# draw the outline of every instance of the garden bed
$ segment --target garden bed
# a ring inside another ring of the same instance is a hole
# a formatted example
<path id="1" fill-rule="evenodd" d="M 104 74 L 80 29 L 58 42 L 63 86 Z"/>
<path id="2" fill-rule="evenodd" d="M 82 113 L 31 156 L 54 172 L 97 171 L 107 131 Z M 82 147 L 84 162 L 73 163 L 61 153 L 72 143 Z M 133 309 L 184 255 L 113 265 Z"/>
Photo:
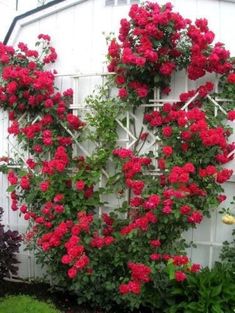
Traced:
<path id="1" fill-rule="evenodd" d="M 37 299 L 45 301 L 45 302 L 50 301 L 55 304 L 56 307 L 63 313 L 92 313 L 99 312 L 90 310 L 85 308 L 79 307 L 76 303 L 76 299 L 69 294 L 58 291 L 52 291 L 50 286 L 46 284 L 42 283 L 28 283 L 22 282 L 0 281 L 0 298 L 1 298 L 7 295 L 17 295 L 21 294 L 24 295 L 28 295 L 36 297 Z"/>
<path id="2" fill-rule="evenodd" d="M 89 308 L 89 305 L 85 306 L 79 306 L 76 301 L 76 297 L 68 293 L 60 291 L 52 290 L 51 286 L 47 284 L 43 283 L 35 282 L 30 283 L 24 282 L 14 282 L 6 280 L 0 282 L 0 298 L 10 295 L 27 295 L 32 296 L 39 300 L 47 302 L 52 302 L 61 313 L 105 313 L 97 309 Z M 132 313 L 151 313 L 148 309 L 143 308 L 137 311 Z M 115 312 L 119 313 L 123 312 L 122 309 L 118 308 Z"/>

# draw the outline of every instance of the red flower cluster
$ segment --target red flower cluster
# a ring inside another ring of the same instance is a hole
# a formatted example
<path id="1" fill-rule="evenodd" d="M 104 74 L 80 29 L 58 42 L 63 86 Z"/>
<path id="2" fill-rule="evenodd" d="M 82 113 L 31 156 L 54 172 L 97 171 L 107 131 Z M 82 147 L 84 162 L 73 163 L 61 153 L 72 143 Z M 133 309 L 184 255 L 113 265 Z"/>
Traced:
<path id="1" fill-rule="evenodd" d="M 41 34 L 38 37 L 42 45 L 42 55 L 40 61 L 38 51 L 30 50 L 24 43 L 19 43 L 17 51 L 10 47 L 0 44 L 0 61 L 3 65 L 2 78 L 2 83 L 0 87 L 0 106 L 9 111 L 9 117 L 11 124 L 8 130 L 10 134 L 21 137 L 21 141 L 29 147 L 29 153 L 33 156 L 26 161 L 28 174 L 19 176 L 11 169 L 8 174 L 8 179 L 11 185 L 18 188 L 11 193 L 12 205 L 12 210 L 20 210 L 26 220 L 31 219 L 32 223 L 38 229 L 31 234 L 37 238 L 37 244 L 45 253 L 49 253 L 53 248 L 65 247 L 67 252 L 61 257 L 61 262 L 70 266 L 67 273 L 70 278 L 74 278 L 80 270 L 87 266 L 89 259 L 85 252 L 85 248 L 80 241 L 80 235 L 89 232 L 93 219 L 93 215 L 82 211 L 77 214 L 80 204 L 76 205 L 75 214 L 77 221 L 71 216 L 72 220 L 68 219 L 68 211 L 73 208 L 70 197 L 72 192 L 74 201 L 82 198 L 76 190 L 83 191 L 83 202 L 93 196 L 93 185 L 87 186 L 83 179 L 76 178 L 77 171 L 71 174 L 71 168 L 75 167 L 72 152 L 72 146 L 74 139 L 71 135 L 71 131 L 79 131 L 86 124 L 78 117 L 71 113 L 68 106 L 71 100 L 73 93 L 72 89 L 68 89 L 62 94 L 56 91 L 54 85 L 55 78 L 53 72 L 44 70 L 44 65 L 55 61 L 57 56 L 54 48 L 50 47 L 50 36 Z M 33 194 L 33 188 L 37 197 L 36 203 L 30 203 L 26 206 L 22 201 L 25 193 Z M 89 172 L 90 169 L 84 158 L 79 161 L 79 170 Z M 105 237 L 105 245 L 111 244 L 110 238 Z M 26 119 L 19 118 L 26 112 L 28 114 Z M 38 197 L 41 197 L 41 201 L 38 205 Z M 91 208 L 90 204 L 85 208 Z"/>
<path id="2" fill-rule="evenodd" d="M 67 253 L 62 256 L 61 263 L 71 265 L 67 273 L 68 277 L 72 279 L 76 277 L 79 271 L 82 271 L 90 262 L 89 258 L 86 253 L 85 246 L 81 243 L 81 239 L 80 237 L 82 232 L 89 233 L 91 224 L 93 221 L 93 215 L 86 214 L 86 212 L 79 212 L 77 216 L 78 220 L 78 223 L 72 224 L 71 222 L 71 226 L 70 230 L 71 236 L 68 241 L 64 245 L 65 249 L 66 247 Z"/>
<path id="3" fill-rule="evenodd" d="M 69 269 L 67 273 L 69 278 L 71 278 L 71 279 L 76 277 L 78 272 L 84 269 L 89 263 L 89 259 L 85 253 L 84 251 L 85 249 L 83 245 L 79 244 L 80 240 L 80 238 L 74 235 L 72 235 L 69 240 L 65 243 L 65 247 L 67 251 L 67 254 L 63 255 L 63 256 L 61 260 L 62 264 L 68 264 L 73 267 L 69 268 Z"/>
<path id="4" fill-rule="evenodd" d="M 62 222 L 53 230 L 55 231 L 43 234 L 41 238 L 39 239 L 38 240 L 38 245 L 41 246 L 44 251 L 47 251 L 51 249 L 59 246 L 62 244 L 62 240 L 65 235 L 69 232 L 69 229 L 71 226 L 69 222 Z"/>
<path id="5" fill-rule="evenodd" d="M 141 292 L 141 287 L 143 283 L 147 283 L 151 280 L 150 275 L 152 272 L 151 268 L 141 263 L 137 263 L 129 262 L 128 267 L 131 271 L 131 279 L 133 279 L 126 284 L 122 283 L 119 287 L 119 292 L 124 295 L 129 293 L 138 294 Z"/>
<path id="6" fill-rule="evenodd" d="M 194 80 L 199 78 L 203 76 L 208 72 L 213 72 L 217 73 L 222 74 L 228 73 L 231 68 L 232 70 L 232 65 L 229 59 L 229 51 L 225 50 L 223 43 L 216 43 L 211 49 L 211 44 L 214 39 L 214 34 L 209 30 L 206 19 L 197 19 L 194 26 L 191 24 L 189 28 L 187 33 L 192 42 L 191 53 L 191 61 L 188 68 L 188 72 L 189 78 Z"/>
<path id="7" fill-rule="evenodd" d="M 189 21 L 182 18 L 178 13 L 174 13 L 170 4 L 161 7 L 158 5 L 149 2 L 143 6 L 133 5 L 129 11 L 130 21 L 123 19 L 121 21 L 121 26 L 119 35 L 120 45 L 116 40 L 112 40 L 109 47 L 109 55 L 110 59 L 109 70 L 117 72 L 116 82 L 121 87 L 119 95 L 122 97 L 126 97 L 130 91 L 134 91 L 137 97 L 144 98 L 149 94 L 149 84 L 153 78 L 158 72 L 165 77 L 169 77 L 177 66 L 179 61 L 178 59 L 183 52 L 178 48 L 177 43 L 181 35 L 181 30 L 186 26 Z M 129 75 L 131 72 L 130 67 L 138 69 L 149 74 L 150 78 L 148 84 L 141 82 L 139 78 Z M 155 42 L 160 40 L 170 43 L 163 46 L 156 46 Z M 166 31 L 168 25 L 174 25 L 171 33 Z M 138 44 L 133 46 L 135 36 L 138 38 Z"/>
<path id="8" fill-rule="evenodd" d="M 170 183 L 187 183 L 189 182 L 190 174 L 195 172 L 195 168 L 193 164 L 191 163 L 187 163 L 189 164 L 186 164 L 182 167 L 177 166 L 173 166 L 170 173 L 168 177 Z"/>
<path id="9" fill-rule="evenodd" d="M 189 78 L 195 80 L 203 76 L 208 72 L 213 72 L 221 74 L 228 73 L 232 68 L 232 64 L 229 59 L 229 52 L 224 47 L 222 43 L 216 43 L 213 47 L 214 33 L 208 29 L 208 23 L 206 19 L 197 19 L 194 25 L 189 19 L 184 18 L 178 13 L 173 12 L 171 3 L 161 6 L 156 3 L 147 2 L 147 3 L 140 5 L 135 4 L 131 6 L 129 13 L 130 20 L 122 19 L 118 37 L 119 42 L 115 39 L 111 40 L 108 50 L 108 55 L 109 63 L 108 70 L 116 73 L 115 81 L 119 89 L 119 96 L 125 99 L 130 95 L 140 99 L 148 97 L 151 93 L 156 85 L 164 90 L 169 87 L 170 79 L 171 74 L 179 68 L 187 68 Z M 207 83 L 204 87 L 200 87 L 198 91 L 201 97 L 205 97 L 208 92 L 212 91 L 213 87 L 211 83 Z M 187 59 L 182 59 L 182 55 L 188 55 Z M 228 80 L 233 82 L 232 74 Z M 181 45 L 182 41 L 187 44 Z"/>
<path id="10" fill-rule="evenodd" d="M 115 240 L 112 236 L 101 236 L 95 235 L 94 238 L 92 238 L 90 243 L 91 247 L 96 248 L 102 248 L 102 247 L 111 245 Z"/>
<path id="11" fill-rule="evenodd" d="M 142 216 L 135 219 L 133 222 L 126 226 L 121 229 L 120 233 L 123 235 L 127 235 L 136 229 L 139 229 L 146 232 L 147 231 L 149 226 L 151 223 L 155 223 L 158 221 L 156 215 L 151 211 L 149 212 L 148 212 Z"/>
<path id="12" fill-rule="evenodd" d="M 126 295 L 124 294 L 132 293 L 138 295 L 141 293 L 141 286 L 140 282 L 134 281 L 129 281 L 128 283 L 124 284 L 124 283 L 119 286 L 119 290 L 120 294 Z"/>

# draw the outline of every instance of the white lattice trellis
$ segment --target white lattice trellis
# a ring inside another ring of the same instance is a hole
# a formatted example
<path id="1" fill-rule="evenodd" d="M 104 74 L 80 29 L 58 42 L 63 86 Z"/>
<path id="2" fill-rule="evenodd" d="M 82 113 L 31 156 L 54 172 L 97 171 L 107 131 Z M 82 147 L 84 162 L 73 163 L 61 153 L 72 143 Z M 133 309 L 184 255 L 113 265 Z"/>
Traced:
<path id="1" fill-rule="evenodd" d="M 135 115 L 131 112 L 127 112 L 125 118 L 121 117 L 116 120 L 119 127 L 120 138 L 118 140 L 118 144 L 127 148 L 131 148 L 138 143 L 138 138 L 141 132 L 148 132 L 148 136 L 143 153 L 148 151 L 152 151 L 156 159 L 158 151 L 158 144 L 159 138 L 151 131 L 147 127 L 143 122 L 143 113 L 145 108 L 152 108 L 157 111 L 165 102 L 175 103 L 181 101 L 176 97 L 160 98 L 160 91 L 155 87 L 153 99 L 148 103 L 141 105 L 137 110 Z M 84 99 L 95 89 L 97 85 L 101 85 L 105 83 L 105 78 L 113 73 L 89 73 L 87 74 L 61 74 L 56 76 L 57 84 L 61 90 L 68 88 L 72 86 L 74 91 L 73 100 L 70 107 L 74 114 L 83 117 L 89 108 L 85 103 Z M 191 240 L 197 245 L 199 249 L 205 247 L 208 251 L 208 258 L 204 263 L 211 266 L 214 260 L 215 248 L 221 247 L 223 243 L 215 241 L 216 226 L 218 217 L 215 211 L 205 227 L 209 227 L 210 231 L 208 240 L 194 240 L 198 231 L 192 231 L 185 234 L 186 239 Z M 20 267 L 19 276 L 25 278 L 32 279 L 40 274 L 40 269 L 36 266 L 33 254 L 22 250 L 21 249 L 20 258 L 25 264 Z M 8 155 L 12 157 L 15 156 L 26 164 L 27 155 L 23 152 L 12 137 L 8 135 L 5 140 L 8 140 Z M 77 136 L 62 124 L 65 129 L 74 140 L 76 146 L 76 150 L 85 155 L 90 156 L 93 150 L 91 143 L 87 144 L 82 144 Z M 19 218 L 12 218 L 13 214 L 8 211 L 5 221 L 6 226 L 15 229 L 19 229 L 22 233 L 26 228 L 26 223 Z M 218 110 L 225 114 L 227 114 L 222 105 L 231 100 L 214 98 L 209 95 L 207 97 L 214 107 L 214 115 L 218 115 Z M 107 170 L 103 169 L 103 174 L 100 181 L 100 188 L 104 185 L 105 181 L 109 178 L 109 174 Z M 193 97 L 186 102 L 182 109 L 187 111 L 188 107 L 199 95 L 197 92 Z M 185 80 L 182 85 L 185 93 L 188 91 L 188 81 L 185 74 Z M 138 127 L 136 134 L 132 131 L 131 118 Z M 152 175 L 159 175 L 159 170 L 156 165 L 154 170 L 150 171 Z M 117 204 L 111 202 L 115 199 L 110 199 L 109 208 L 114 208 Z M 190 256 L 194 257 L 194 251 L 192 247 L 189 252 Z M 37 122 L 40 116 L 36 116 L 33 123 Z M 102 213 L 103 208 L 99 208 L 99 214 Z M 217 79 L 216 82 L 216 90 L 217 92 Z M 233 151 L 229 154 L 232 155 L 235 151 Z M 8 209 L 9 207 L 9 197 L 8 199 Z"/>
<path id="2" fill-rule="evenodd" d="M 127 112 L 125 120 L 127 120 L 125 124 L 119 119 L 116 120 L 120 128 L 122 133 L 124 133 L 124 138 L 119 138 L 118 142 L 127 148 L 131 148 L 138 142 L 138 136 L 132 132 L 131 127 L 130 119 L 134 119 L 139 128 L 149 133 L 148 140 L 143 153 L 152 150 L 154 152 L 154 156 L 157 157 L 158 143 L 159 138 L 143 124 L 143 119 L 140 119 L 141 113 L 140 115 Z M 209 220 L 209 225 L 210 231 L 209 240 L 193 240 L 196 231 L 192 231 L 185 234 L 185 238 L 194 242 L 198 246 L 206 247 L 209 251 L 208 260 L 205 262 L 211 267 L 214 260 L 214 248 L 222 246 L 222 242 L 215 242 L 215 227 L 218 218 L 217 213 L 218 210 L 214 212 Z M 112 73 L 91 73 L 87 74 L 69 75 L 74 81 L 73 85 L 75 88 L 74 101 L 70 108 L 77 114 L 83 110 L 87 110 L 85 103 L 78 101 L 79 83 L 83 78 L 92 77 L 100 77 L 103 84 L 105 75 L 112 75 Z M 145 108 L 153 108 L 153 110 L 158 110 L 165 102 L 174 103 L 181 102 L 179 98 L 172 98 L 168 97 L 164 98 L 160 98 L 160 91 L 155 87 L 154 94 L 154 98 L 149 101 L 149 103 L 144 104 L 139 107 L 139 112 Z M 214 110 L 214 116 L 216 116 L 220 110 L 226 117 L 227 113 L 222 105 L 233 100 L 226 99 L 214 98 L 210 95 L 207 95 L 207 99 L 213 104 Z M 182 108 L 183 110 L 187 111 L 190 104 L 200 95 L 198 91 L 194 96 L 189 99 Z M 189 91 L 189 85 L 187 75 L 184 75 L 184 88 L 181 92 L 185 92 Z M 216 76 L 214 80 L 215 88 L 215 93 L 218 93 L 218 79 Z M 156 175 L 160 175 L 159 169 L 156 167 L 151 174 Z M 191 248 L 189 252 L 192 257 L 193 254 L 193 248 Z M 235 149 L 229 153 L 230 157 L 235 151 Z M 63 78 L 63 75 L 59 76 Z M 102 179 L 101 184 L 102 186 Z"/>

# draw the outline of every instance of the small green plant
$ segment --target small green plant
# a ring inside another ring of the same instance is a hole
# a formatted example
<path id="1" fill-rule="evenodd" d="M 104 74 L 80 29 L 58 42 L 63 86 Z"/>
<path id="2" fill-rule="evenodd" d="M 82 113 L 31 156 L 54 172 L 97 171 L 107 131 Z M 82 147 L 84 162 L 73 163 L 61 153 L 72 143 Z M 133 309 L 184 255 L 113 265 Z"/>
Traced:
<path id="1" fill-rule="evenodd" d="M 52 304 L 39 301 L 29 296 L 22 295 L 20 296 L 11 296 L 1 299 L 0 300 L 0 313 L 60 313 Z"/>
<path id="2" fill-rule="evenodd" d="M 220 257 L 223 262 L 230 264 L 235 268 L 235 229 L 234 229 L 232 234 L 233 236 L 233 240 L 231 242 L 225 241 L 223 244 L 223 248 L 222 248 Z"/>
<path id="3" fill-rule="evenodd" d="M 20 244 L 21 240 L 21 237 L 17 231 L 6 230 L 5 231 L 4 226 L 1 222 L 1 218 L 3 213 L 3 208 L 0 207 L 0 280 L 5 277 L 10 277 L 10 275 L 16 275 L 18 270 L 18 268 L 17 264 L 19 263 L 17 260 L 16 255 L 19 251 Z"/>
<path id="4" fill-rule="evenodd" d="M 175 297 L 175 303 L 169 308 L 168 313 L 231 313 L 235 311 L 235 274 L 231 266 L 224 264 L 216 263 L 213 269 L 204 268 L 200 273 L 189 275 L 187 281 L 186 281 L 172 289 L 172 293 Z"/>

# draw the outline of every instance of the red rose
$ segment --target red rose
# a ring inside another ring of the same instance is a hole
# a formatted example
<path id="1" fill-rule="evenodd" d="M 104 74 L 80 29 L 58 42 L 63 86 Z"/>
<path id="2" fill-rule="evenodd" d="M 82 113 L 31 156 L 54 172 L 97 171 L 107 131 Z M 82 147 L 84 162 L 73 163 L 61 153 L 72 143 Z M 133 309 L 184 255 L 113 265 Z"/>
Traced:
<path id="1" fill-rule="evenodd" d="M 133 154 L 133 153 L 130 149 L 122 148 L 118 148 L 112 151 L 113 155 L 120 157 L 121 159 L 130 158 Z"/>
<path id="2" fill-rule="evenodd" d="M 86 183 L 82 180 L 80 180 L 76 182 L 75 185 L 76 189 L 80 191 L 84 190 L 85 184 Z"/>
<path id="3" fill-rule="evenodd" d="M 153 247 L 160 247 L 161 245 L 161 244 L 160 240 L 156 239 L 158 240 L 152 240 L 150 241 L 150 245 Z"/>
<path id="4" fill-rule="evenodd" d="M 78 118 L 79 117 L 72 114 L 68 113 L 66 118 L 68 123 L 71 128 L 72 126 L 72 128 L 77 130 L 80 127 L 85 125 L 83 124 L 85 123 L 81 122 L 82 121 Z"/>
<path id="5" fill-rule="evenodd" d="M 54 105 L 53 101 L 51 99 L 47 99 L 44 104 L 45 108 L 52 108 Z"/>
<path id="6" fill-rule="evenodd" d="M 6 88 L 6 91 L 10 94 L 14 94 L 16 91 L 18 87 L 17 83 L 14 81 L 10 82 L 9 82 Z"/>
<path id="7" fill-rule="evenodd" d="M 8 177 L 8 181 L 9 181 L 11 185 L 13 185 L 17 184 L 18 180 L 17 176 L 16 175 L 13 171 L 9 171 L 8 175 L 7 179 Z"/>
<path id="8" fill-rule="evenodd" d="M 78 272 L 76 268 L 74 267 L 73 267 L 69 269 L 67 273 L 69 278 L 73 279 L 74 278 L 77 276 L 77 272 Z"/>
<path id="9" fill-rule="evenodd" d="M 25 190 L 30 188 L 30 182 L 28 177 L 27 176 L 24 176 L 21 178 L 20 187 L 21 185 L 22 189 L 26 189 Z"/>
<path id="10" fill-rule="evenodd" d="M 27 211 L 27 206 L 26 205 L 22 205 L 20 208 L 20 210 L 24 215 Z"/>
<path id="11" fill-rule="evenodd" d="M 196 263 L 192 264 L 191 268 L 190 269 L 191 272 L 195 273 L 200 271 L 201 267 L 201 265 L 199 264 L 194 264 Z"/>
<path id="12" fill-rule="evenodd" d="M 172 212 L 172 208 L 168 206 L 164 206 L 166 207 L 163 207 L 162 212 L 167 215 L 167 214 L 171 214 Z"/>
<path id="13" fill-rule="evenodd" d="M 233 111 L 229 111 L 227 114 L 227 116 L 228 120 L 233 121 L 235 120 L 235 110 L 231 110 Z M 234 75 L 235 77 L 235 74 Z"/>
<path id="14" fill-rule="evenodd" d="M 233 171 L 234 170 L 225 169 L 221 170 L 221 171 L 217 173 L 217 177 L 216 181 L 221 184 L 225 182 L 232 176 L 233 172 Z"/>
<path id="15" fill-rule="evenodd" d="M 128 93 L 126 89 L 125 88 L 121 88 L 120 90 L 119 88 L 118 95 L 120 98 L 126 98 L 128 95 Z"/>
<path id="16" fill-rule="evenodd" d="M 226 200 L 227 199 L 226 195 L 220 194 L 222 195 L 219 195 L 218 194 L 217 199 L 220 203 Z"/>
<path id="17" fill-rule="evenodd" d="M 140 87 L 135 90 L 137 94 L 140 98 L 143 98 L 147 96 L 148 94 L 148 88 L 146 87 Z"/>
<path id="18" fill-rule="evenodd" d="M 64 195 L 62 194 L 56 194 L 54 198 L 54 202 L 60 202 L 64 199 Z"/>
<path id="19" fill-rule="evenodd" d="M 168 76 L 172 74 L 172 73 L 175 68 L 175 64 L 170 62 L 165 62 L 167 63 L 163 63 L 160 68 L 161 75 L 162 74 Z"/>
<path id="20" fill-rule="evenodd" d="M 176 281 L 181 282 L 187 279 L 187 277 L 185 273 L 181 271 L 176 271 L 175 273 L 175 277 Z"/>
<path id="21" fill-rule="evenodd" d="M 162 130 L 163 136 L 169 138 L 167 137 L 171 137 L 172 133 L 173 133 L 172 128 L 173 127 L 167 126 L 165 128 L 164 126 Z"/>
<path id="22" fill-rule="evenodd" d="M 62 264 L 69 264 L 72 260 L 72 258 L 68 255 L 63 255 L 62 259 L 61 260 Z"/>
<path id="23" fill-rule="evenodd" d="M 125 77 L 120 75 L 118 75 L 115 79 L 115 81 L 117 85 L 121 85 L 125 83 Z"/>
<path id="24" fill-rule="evenodd" d="M 49 182 L 47 181 L 43 181 L 45 182 L 40 183 L 40 189 L 42 192 L 46 192 L 48 190 L 49 186 Z"/>
<path id="25" fill-rule="evenodd" d="M 165 164 L 165 160 L 163 159 L 158 159 L 158 167 L 161 169 L 165 169 L 166 165 Z"/>
<path id="26" fill-rule="evenodd" d="M 180 213 L 183 215 L 188 215 L 191 211 L 191 207 L 187 205 L 184 205 L 180 207 Z"/>
<path id="27" fill-rule="evenodd" d="M 229 83 L 234 84 L 235 84 L 235 73 L 232 73 L 228 75 L 227 80 Z"/>
<path id="28" fill-rule="evenodd" d="M 37 164 L 38 163 L 35 163 L 30 157 L 26 162 L 30 169 L 34 169 Z"/>
<path id="29" fill-rule="evenodd" d="M 87 187 L 84 192 L 84 196 L 86 199 L 90 198 L 93 194 L 93 186 L 89 186 L 91 187 Z"/>
<path id="30" fill-rule="evenodd" d="M 153 253 L 155 254 L 151 254 L 150 257 L 151 260 L 156 261 L 161 259 L 161 254 Z"/>
<path id="31" fill-rule="evenodd" d="M 139 197 L 135 197 L 130 200 L 130 205 L 133 207 L 138 207 L 142 205 L 143 201 L 143 199 Z"/>
<path id="32" fill-rule="evenodd" d="M 115 39 L 113 39 L 110 44 L 108 48 L 109 55 L 113 58 L 117 57 L 119 56 L 120 48 L 119 44 L 117 43 Z"/>
<path id="33" fill-rule="evenodd" d="M 129 293 L 129 286 L 126 284 L 122 284 L 119 286 L 119 290 L 120 294 L 125 294 Z"/>
<path id="34" fill-rule="evenodd" d="M 53 141 L 51 137 L 46 137 L 48 138 L 43 138 L 43 141 L 44 145 L 49 146 L 51 146 L 53 143 Z"/>
<path id="35" fill-rule="evenodd" d="M 58 204 L 54 206 L 54 209 L 56 213 L 60 213 L 59 214 L 64 212 L 64 206 L 60 204 Z"/>
<path id="36" fill-rule="evenodd" d="M 141 263 L 136 263 L 130 262 L 128 263 L 128 267 L 131 271 L 131 274 L 133 281 L 144 282 L 148 282 L 151 280 L 150 275 L 152 271 L 150 267 L 145 265 Z"/>
<path id="37" fill-rule="evenodd" d="M 135 281 L 130 281 L 129 283 L 125 284 L 121 284 L 119 287 L 119 292 L 122 294 L 126 294 L 131 293 L 136 294 L 140 294 L 141 290 L 141 284 L 139 282 Z"/>
<path id="38" fill-rule="evenodd" d="M 188 222 L 194 224 L 198 224 L 202 221 L 203 217 L 202 213 L 199 211 L 195 211 L 191 214 L 192 215 L 188 217 Z"/>
<path id="39" fill-rule="evenodd" d="M 187 172 L 188 173 L 194 173 L 195 172 L 195 168 L 193 164 L 191 163 L 187 163 L 183 166 L 183 170 Z"/>
<path id="40" fill-rule="evenodd" d="M 37 144 L 34 146 L 33 147 L 34 152 L 39 153 L 41 153 L 43 150 L 41 145 Z"/>
<path id="41" fill-rule="evenodd" d="M 163 153 L 168 157 L 171 155 L 172 155 L 173 151 L 173 148 L 170 146 L 166 146 L 162 148 Z"/>

